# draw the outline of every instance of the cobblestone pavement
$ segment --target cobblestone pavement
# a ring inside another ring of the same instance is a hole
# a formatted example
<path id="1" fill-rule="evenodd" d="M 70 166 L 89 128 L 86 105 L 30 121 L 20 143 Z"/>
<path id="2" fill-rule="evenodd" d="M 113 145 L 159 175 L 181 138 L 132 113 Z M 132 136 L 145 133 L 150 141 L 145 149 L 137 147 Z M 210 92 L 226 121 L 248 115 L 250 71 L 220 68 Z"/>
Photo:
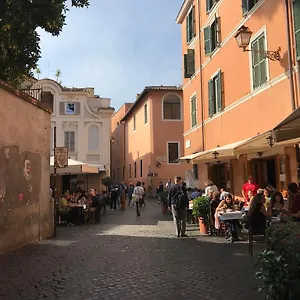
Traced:
<path id="1" fill-rule="evenodd" d="M 121 211 L 108 211 L 107 215 L 102 217 L 100 225 L 86 225 L 82 226 L 59 228 L 55 239 L 48 240 L 27 246 L 10 253 L 0 256 L 0 300 L 56 299 L 84 300 L 101 299 L 149 299 L 153 300 L 176 299 L 244 300 L 253 299 L 258 300 L 263 298 L 257 292 L 257 283 L 254 279 L 254 259 L 248 256 L 246 243 L 226 244 L 223 239 L 199 236 L 197 229 L 190 226 L 188 232 L 191 238 L 180 238 L 174 237 L 171 217 L 162 215 L 159 205 L 154 201 L 148 200 L 148 206 L 142 209 L 140 218 L 136 218 L 134 208 L 127 208 L 125 212 Z"/>

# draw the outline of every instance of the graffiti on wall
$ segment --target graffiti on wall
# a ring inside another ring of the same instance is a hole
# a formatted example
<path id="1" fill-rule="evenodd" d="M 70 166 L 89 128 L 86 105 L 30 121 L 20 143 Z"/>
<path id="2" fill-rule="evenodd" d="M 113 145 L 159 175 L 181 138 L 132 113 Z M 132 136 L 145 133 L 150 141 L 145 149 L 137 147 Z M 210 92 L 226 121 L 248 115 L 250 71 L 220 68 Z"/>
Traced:
<path id="1" fill-rule="evenodd" d="M 20 152 L 18 146 L 12 146 L 10 147 L 4 147 L 0 148 L 0 203 L 9 209 L 15 208 L 20 206 L 33 204 L 39 200 L 41 181 L 41 158 L 39 154 L 30 152 Z"/>

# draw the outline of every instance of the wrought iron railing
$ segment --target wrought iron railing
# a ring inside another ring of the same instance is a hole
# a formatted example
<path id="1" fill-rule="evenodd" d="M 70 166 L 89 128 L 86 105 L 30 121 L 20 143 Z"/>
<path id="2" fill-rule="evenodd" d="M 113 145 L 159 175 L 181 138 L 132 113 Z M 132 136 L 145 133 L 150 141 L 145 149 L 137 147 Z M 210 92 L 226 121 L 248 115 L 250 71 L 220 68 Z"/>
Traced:
<path id="1" fill-rule="evenodd" d="M 21 89 L 21 91 L 34 98 L 40 101 L 41 101 L 42 95 L 42 88 L 38 87 L 39 88 L 29 88 Z"/>

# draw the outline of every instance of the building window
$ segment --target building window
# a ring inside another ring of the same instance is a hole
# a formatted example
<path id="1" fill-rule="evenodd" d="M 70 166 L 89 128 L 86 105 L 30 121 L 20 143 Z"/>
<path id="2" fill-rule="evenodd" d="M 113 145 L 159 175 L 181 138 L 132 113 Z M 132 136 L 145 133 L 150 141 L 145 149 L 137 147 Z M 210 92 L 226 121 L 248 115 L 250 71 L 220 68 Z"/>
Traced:
<path id="1" fill-rule="evenodd" d="M 65 147 L 67 147 L 69 152 L 75 152 L 75 132 L 74 132 L 68 131 L 70 132 L 65 132 Z"/>
<path id="2" fill-rule="evenodd" d="M 53 101 L 54 97 L 52 93 L 45 91 L 47 92 L 42 92 L 41 97 L 41 102 L 47 105 L 47 107 L 51 108 L 52 112 L 53 110 Z"/>
<path id="3" fill-rule="evenodd" d="M 208 87 L 209 115 L 210 117 L 214 115 L 216 113 L 222 110 L 222 76 L 221 71 L 219 71 L 216 76 L 213 77 L 208 83 Z"/>
<path id="4" fill-rule="evenodd" d="M 137 130 L 136 129 L 136 115 L 134 115 L 133 118 L 133 131 Z"/>
<path id="5" fill-rule="evenodd" d="M 147 124 L 148 122 L 148 109 L 147 102 L 144 106 L 144 124 Z"/>
<path id="6" fill-rule="evenodd" d="M 195 7 L 193 6 L 186 18 L 186 40 L 188 44 L 194 37 L 195 37 L 196 33 L 195 14 Z"/>
<path id="7" fill-rule="evenodd" d="M 198 164 L 193 164 L 193 178 L 194 180 L 198 180 Z"/>
<path id="8" fill-rule="evenodd" d="M 295 37 L 296 51 L 296 56 L 298 61 L 300 58 L 300 0 L 294 0 L 293 2 L 293 6 L 294 24 Z"/>
<path id="9" fill-rule="evenodd" d="M 196 99 L 196 95 L 194 95 L 191 99 L 191 127 L 192 127 L 196 126 L 197 122 L 197 110 Z"/>
<path id="10" fill-rule="evenodd" d="M 242 0 L 242 6 L 243 14 L 245 14 L 249 12 L 260 0 Z"/>
<path id="11" fill-rule="evenodd" d="M 113 169 L 113 180 L 115 181 L 116 180 L 115 173 L 115 169 Z"/>
<path id="12" fill-rule="evenodd" d="M 76 102 L 60 102 L 60 115 L 80 115 L 80 103 Z"/>
<path id="13" fill-rule="evenodd" d="M 204 29 L 204 39 L 205 55 L 209 55 L 219 46 L 220 42 L 220 18 L 215 18 L 214 22 L 209 26 L 205 28 Z"/>
<path id="14" fill-rule="evenodd" d="M 177 142 L 169 142 L 168 145 L 168 163 L 178 163 L 179 153 L 179 143 Z"/>
<path id="15" fill-rule="evenodd" d="M 141 158 L 140 163 L 140 177 L 143 177 L 143 161 Z"/>
<path id="16" fill-rule="evenodd" d="M 181 102 L 179 98 L 177 96 L 173 95 L 171 96 L 167 96 L 163 101 L 163 119 L 166 120 L 181 120 Z"/>
<path id="17" fill-rule="evenodd" d="M 195 73 L 195 50 L 193 49 L 188 49 L 187 52 L 187 54 L 184 54 L 184 78 L 191 78 Z"/>
<path id="18" fill-rule="evenodd" d="M 91 151 L 98 151 L 99 149 L 99 130 L 98 126 L 94 125 L 93 125 L 89 127 L 88 142 L 88 150 Z"/>
<path id="19" fill-rule="evenodd" d="M 133 178 L 132 177 L 132 166 L 130 162 L 129 167 L 129 179 Z"/>
<path id="20" fill-rule="evenodd" d="M 212 9 L 214 6 L 219 0 L 206 0 L 206 12 L 209 13 Z"/>
<path id="21" fill-rule="evenodd" d="M 264 33 L 263 33 L 251 43 L 252 69 L 252 75 L 253 89 L 255 89 L 263 85 L 267 80 L 267 67 L 265 54 L 265 37 Z"/>
<path id="22" fill-rule="evenodd" d="M 120 170 L 121 169 L 117 168 L 117 179 L 119 182 L 120 178 Z"/>
<path id="23" fill-rule="evenodd" d="M 134 162 L 134 178 L 138 177 L 137 176 L 137 164 L 138 163 Z"/>
<path id="24" fill-rule="evenodd" d="M 122 180 L 125 180 L 125 166 L 123 166 L 122 169 Z"/>

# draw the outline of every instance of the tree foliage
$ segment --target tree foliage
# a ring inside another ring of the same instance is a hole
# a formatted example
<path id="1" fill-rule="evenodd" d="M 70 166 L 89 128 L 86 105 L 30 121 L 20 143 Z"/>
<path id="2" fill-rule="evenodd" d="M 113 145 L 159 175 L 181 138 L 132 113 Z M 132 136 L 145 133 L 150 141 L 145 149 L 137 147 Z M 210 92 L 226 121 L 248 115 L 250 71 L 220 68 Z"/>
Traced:
<path id="1" fill-rule="evenodd" d="M 37 28 L 41 28 L 54 36 L 58 36 L 61 32 L 66 20 L 66 15 L 70 6 L 79 7 L 88 7 L 89 0 L 0 0 L 0 79 L 14 83 L 26 76 L 31 75 L 31 71 L 37 67 L 37 62 L 41 56 L 40 45 L 40 37 L 37 32 Z"/>
<path id="2" fill-rule="evenodd" d="M 103 177 L 101 181 L 103 185 L 107 188 L 109 188 L 113 183 L 113 179 L 110 177 Z"/>

